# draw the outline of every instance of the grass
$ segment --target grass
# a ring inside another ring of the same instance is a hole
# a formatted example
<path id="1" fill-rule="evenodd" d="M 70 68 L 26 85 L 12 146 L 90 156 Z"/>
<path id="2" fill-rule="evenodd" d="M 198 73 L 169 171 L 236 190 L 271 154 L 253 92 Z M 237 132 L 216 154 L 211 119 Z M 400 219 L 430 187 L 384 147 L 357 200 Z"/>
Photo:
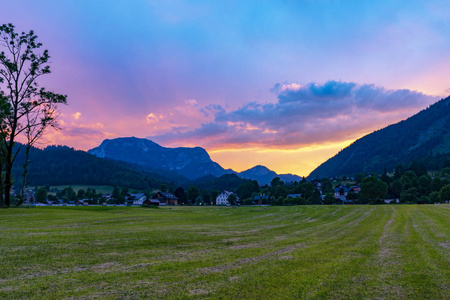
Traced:
<path id="1" fill-rule="evenodd" d="M 56 207 L 4 209 L 0 211 L 0 298 L 26 299 L 102 298 L 223 299 L 347 299 L 351 298 L 388 299 L 450 299 L 450 205 L 384 205 L 380 206 L 306 206 L 272 207 L 165 207 L 160 209 L 104 207 Z"/>

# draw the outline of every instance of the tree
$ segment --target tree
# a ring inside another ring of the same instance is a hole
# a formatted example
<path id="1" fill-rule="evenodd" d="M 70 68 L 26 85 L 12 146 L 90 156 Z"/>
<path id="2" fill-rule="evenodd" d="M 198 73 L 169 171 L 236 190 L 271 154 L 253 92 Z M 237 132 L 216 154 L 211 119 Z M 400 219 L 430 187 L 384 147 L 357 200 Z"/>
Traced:
<path id="1" fill-rule="evenodd" d="M 318 189 L 314 189 L 314 191 L 312 197 L 310 199 L 311 204 L 321 204 L 322 201 L 321 196 L 321 195 Z"/>
<path id="2" fill-rule="evenodd" d="M 42 44 L 37 42 L 37 37 L 33 32 L 17 34 L 12 24 L 5 24 L 0 27 L 0 43 L 6 51 L 0 51 L 0 135 L 1 151 L 5 172 L 5 177 L 2 183 L 4 199 L 0 205 L 10 206 L 10 193 L 12 185 L 12 168 L 20 148 L 15 146 L 16 137 L 25 133 L 27 140 L 27 146 L 28 150 L 42 135 L 46 127 L 57 127 L 57 104 L 66 104 L 67 96 L 48 91 L 44 88 L 39 88 L 38 79 L 42 76 L 50 73 L 49 58 L 48 50 L 40 51 Z M 28 163 L 27 160 L 24 166 L 25 170 Z M 23 176 L 26 178 L 26 170 Z"/>
<path id="3" fill-rule="evenodd" d="M 47 199 L 48 193 L 45 187 L 39 187 L 36 193 L 36 194 L 35 198 L 38 203 L 45 203 L 46 199 Z"/>
<path id="4" fill-rule="evenodd" d="M 403 203 L 416 203 L 418 199 L 418 193 L 416 188 L 412 187 L 413 188 L 405 189 L 402 193 L 400 198 L 400 202 Z"/>
<path id="5" fill-rule="evenodd" d="M 428 195 L 431 191 L 431 184 L 432 180 L 430 176 L 427 174 L 420 176 L 417 181 L 417 188 L 420 196 L 421 195 Z"/>
<path id="6" fill-rule="evenodd" d="M 195 203 L 196 199 L 200 196 L 200 190 L 195 186 L 191 186 L 190 188 L 189 186 L 187 193 L 187 197 L 190 203 Z"/>
<path id="7" fill-rule="evenodd" d="M 395 179 L 397 180 L 394 180 L 389 190 L 392 194 L 394 196 L 398 198 L 400 197 L 403 190 L 403 184 L 399 181 L 401 180 Z"/>
<path id="8" fill-rule="evenodd" d="M 403 174 L 405 171 L 404 167 L 400 164 L 398 166 L 397 164 L 394 170 L 394 180 L 396 179 L 400 179 Z"/>
<path id="9" fill-rule="evenodd" d="M 313 194 L 315 189 L 314 185 L 310 182 L 303 182 L 299 184 L 294 188 L 294 192 L 297 193 L 302 194 L 302 197 L 306 199 L 310 198 Z"/>
<path id="10" fill-rule="evenodd" d="M 275 187 L 273 194 L 274 197 L 277 198 L 282 197 L 283 199 L 286 198 L 289 193 L 289 190 L 287 186 L 281 185 L 279 185 Z"/>
<path id="11" fill-rule="evenodd" d="M 204 189 L 201 193 L 201 197 L 205 205 L 210 205 L 210 194 L 208 190 Z"/>
<path id="12" fill-rule="evenodd" d="M 328 178 L 322 178 L 321 183 L 322 192 L 325 194 L 328 193 L 332 193 L 333 189 L 331 180 Z"/>
<path id="13" fill-rule="evenodd" d="M 121 200 L 123 200 L 124 201 L 127 196 L 129 192 L 129 189 L 125 187 L 121 189 L 121 193 L 120 197 L 121 195 Z"/>
<path id="14" fill-rule="evenodd" d="M 237 190 L 237 194 L 240 199 L 243 199 L 251 197 L 252 193 L 259 192 L 259 186 L 258 182 L 254 180 L 255 181 L 249 181 L 244 183 L 239 186 Z"/>
<path id="15" fill-rule="evenodd" d="M 430 203 L 435 203 L 439 202 L 439 192 L 433 191 L 435 192 L 431 192 L 429 196 L 428 196 L 430 200 Z"/>
<path id="16" fill-rule="evenodd" d="M 114 202 L 115 203 L 119 203 L 120 195 L 120 190 L 118 186 L 115 186 L 113 189 L 112 194 L 111 196 Z"/>
<path id="17" fill-rule="evenodd" d="M 401 177 L 400 180 L 405 190 L 412 188 L 416 188 L 417 186 L 417 176 L 415 172 L 411 170 L 407 170 Z"/>
<path id="18" fill-rule="evenodd" d="M 441 202 L 449 201 L 450 199 L 450 185 L 446 185 L 440 190 L 439 194 L 439 198 Z"/>
<path id="19" fill-rule="evenodd" d="M 380 179 L 384 182 L 388 184 L 389 185 L 391 181 L 391 179 L 387 174 L 386 168 L 384 168 L 383 174 L 382 174 Z"/>
<path id="20" fill-rule="evenodd" d="M 80 199 L 80 200 L 85 198 L 86 197 L 86 193 L 83 189 L 79 189 L 77 192 L 77 198 Z"/>
<path id="21" fill-rule="evenodd" d="M 384 182 L 375 177 L 367 177 L 362 180 L 361 184 L 361 188 L 360 195 L 370 200 L 371 202 L 376 203 L 381 201 L 381 199 L 385 198 L 387 194 L 388 188 L 387 184 Z"/>
<path id="22" fill-rule="evenodd" d="M 441 179 L 439 177 L 435 177 L 432 179 L 431 186 L 431 190 L 434 191 L 439 192 L 443 186 Z"/>
<path id="23" fill-rule="evenodd" d="M 361 183 L 362 179 L 366 177 L 366 174 L 364 173 L 357 173 L 355 176 L 355 180 L 358 184 Z"/>
<path id="24" fill-rule="evenodd" d="M 231 205 L 235 205 L 237 200 L 237 198 L 235 194 L 231 194 L 231 196 L 230 194 L 227 200 Z"/>
<path id="25" fill-rule="evenodd" d="M 327 193 L 324 198 L 324 199 L 323 203 L 326 204 L 331 204 L 335 202 L 336 200 L 333 195 L 334 194 L 328 193 Z"/>
<path id="26" fill-rule="evenodd" d="M 281 181 L 280 177 L 276 177 L 272 179 L 270 185 L 273 187 L 281 185 L 285 184 L 283 183 L 285 182 Z"/>
<path id="27" fill-rule="evenodd" d="M 174 194 L 179 200 L 179 203 L 184 204 L 187 202 L 187 196 L 185 190 L 181 187 L 179 187 L 175 189 Z"/>
<path id="28" fill-rule="evenodd" d="M 72 201 L 76 200 L 76 192 L 71 188 L 73 187 L 66 187 L 68 188 L 64 188 L 61 193 L 61 197 L 62 197 L 67 201 Z"/>
<path id="29" fill-rule="evenodd" d="M 210 195 L 212 203 L 216 204 L 216 200 L 218 196 L 220 193 L 221 192 L 217 190 L 213 190 L 211 193 L 211 195 Z"/>

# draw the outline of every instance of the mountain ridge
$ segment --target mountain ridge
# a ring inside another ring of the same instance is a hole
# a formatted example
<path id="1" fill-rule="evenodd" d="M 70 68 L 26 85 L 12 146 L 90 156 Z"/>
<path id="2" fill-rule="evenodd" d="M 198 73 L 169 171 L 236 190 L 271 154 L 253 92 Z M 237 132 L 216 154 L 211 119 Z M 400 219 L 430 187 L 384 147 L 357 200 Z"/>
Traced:
<path id="1" fill-rule="evenodd" d="M 187 147 L 167 148 L 147 139 L 132 137 L 121 137 L 114 139 L 105 139 L 99 146 L 86 151 L 90 154 L 100 158 L 106 158 L 125 162 L 138 165 L 144 170 L 149 171 L 174 172 L 191 180 L 195 180 L 202 177 L 211 175 L 217 177 L 227 174 L 235 174 L 245 179 L 257 180 L 261 185 L 268 184 L 275 177 L 279 177 L 284 181 L 300 181 L 302 177 L 292 174 L 278 174 L 264 166 L 258 165 L 242 172 L 237 172 L 231 169 L 225 169 L 211 159 L 206 150 L 200 147 L 195 147 L 191 148 Z"/>
<path id="2" fill-rule="evenodd" d="M 373 132 L 357 140 L 323 163 L 309 174 L 308 179 L 339 176 L 346 175 L 353 175 L 357 173 L 378 172 L 383 172 L 385 169 L 389 171 L 399 164 L 407 166 L 412 160 L 433 160 L 433 157 L 450 154 L 450 96 L 431 105 L 427 108 L 408 118 L 379 130 Z"/>

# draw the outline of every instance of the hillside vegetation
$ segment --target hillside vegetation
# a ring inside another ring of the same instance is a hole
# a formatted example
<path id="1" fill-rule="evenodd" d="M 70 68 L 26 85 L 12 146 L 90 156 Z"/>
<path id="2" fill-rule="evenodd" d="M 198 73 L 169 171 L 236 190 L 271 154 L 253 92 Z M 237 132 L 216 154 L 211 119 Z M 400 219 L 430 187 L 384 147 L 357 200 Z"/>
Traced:
<path id="1" fill-rule="evenodd" d="M 123 163 L 119 163 L 95 157 L 83 151 L 77 151 L 71 148 L 63 146 L 50 146 L 43 150 L 32 148 L 30 152 L 30 161 L 28 175 L 28 185 L 34 186 L 45 185 L 105 185 L 116 186 L 116 185 L 139 189 L 147 189 L 153 187 L 159 187 L 163 180 L 157 178 L 148 176 Z M 20 188 L 22 180 L 22 166 L 24 159 L 23 151 L 21 151 L 14 166 L 13 172 L 16 186 Z"/>
<path id="2" fill-rule="evenodd" d="M 401 164 L 407 166 L 414 160 L 424 161 L 429 169 L 441 169 L 446 160 L 450 160 L 450 97 L 447 97 L 408 119 L 374 132 L 356 141 L 322 164 L 309 175 L 309 179 L 375 172 L 381 173 L 384 169 L 393 170 L 395 166 Z"/>

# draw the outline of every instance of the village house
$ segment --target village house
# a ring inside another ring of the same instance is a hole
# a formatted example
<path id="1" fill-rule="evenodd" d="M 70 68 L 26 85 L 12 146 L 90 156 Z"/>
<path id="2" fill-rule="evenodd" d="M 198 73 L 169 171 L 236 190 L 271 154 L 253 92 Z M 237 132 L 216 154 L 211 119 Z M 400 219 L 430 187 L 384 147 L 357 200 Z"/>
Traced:
<path id="1" fill-rule="evenodd" d="M 61 204 L 57 201 L 59 200 L 48 200 L 46 201 L 47 205 L 51 205 L 49 206 L 53 205 L 57 205 Z"/>
<path id="2" fill-rule="evenodd" d="M 334 195 L 335 199 L 342 199 L 342 196 L 346 197 L 348 194 L 349 190 L 346 186 L 340 185 L 334 188 Z"/>
<path id="3" fill-rule="evenodd" d="M 176 196 L 171 193 L 157 192 L 151 199 L 160 201 L 159 202 L 159 205 L 163 206 L 164 205 L 178 205 L 178 200 L 179 200 Z M 152 201 L 144 201 L 144 204 L 152 205 Z M 153 201 L 153 206 L 155 203 L 155 201 Z"/>
<path id="4" fill-rule="evenodd" d="M 143 205 L 145 200 L 147 199 L 145 193 L 130 193 L 132 194 L 127 194 L 126 199 L 126 205 L 141 206 Z"/>
<path id="5" fill-rule="evenodd" d="M 238 199 L 237 195 L 232 192 L 228 191 L 223 191 L 223 192 L 219 194 L 216 198 L 216 205 L 230 205 L 230 203 L 228 200 L 231 195 L 235 195 L 236 197 L 236 202 L 239 202 L 239 197 Z"/>
<path id="6" fill-rule="evenodd" d="M 252 199 L 255 204 L 260 205 L 265 204 L 269 204 L 271 199 L 269 195 L 267 195 L 261 194 L 263 195 L 258 195 L 253 197 L 253 199 Z"/>
<path id="7" fill-rule="evenodd" d="M 35 204 L 36 202 L 35 198 L 34 193 L 28 193 L 26 194 L 25 195 L 25 199 L 23 205 L 26 205 Z"/>

